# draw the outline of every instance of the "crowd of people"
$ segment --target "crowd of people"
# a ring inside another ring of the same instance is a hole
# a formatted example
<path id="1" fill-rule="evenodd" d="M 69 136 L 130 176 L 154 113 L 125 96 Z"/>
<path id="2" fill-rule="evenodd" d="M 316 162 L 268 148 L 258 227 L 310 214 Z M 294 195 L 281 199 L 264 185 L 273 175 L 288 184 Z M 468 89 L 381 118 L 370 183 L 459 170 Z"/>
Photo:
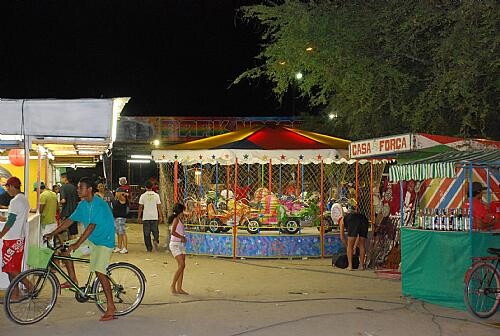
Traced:
<path id="1" fill-rule="evenodd" d="M 119 178 L 119 187 L 114 194 L 106 188 L 104 181 L 94 181 L 85 177 L 79 180 L 76 187 L 65 174 L 61 174 L 62 185 L 55 184 L 51 190 L 43 182 L 34 184 L 33 191 L 40 192 L 39 209 L 30 209 L 27 197 L 21 190 L 21 180 L 16 177 L 10 177 L 4 186 L 9 197 L 7 217 L 0 216 L 0 221 L 6 222 L 0 233 L 0 237 L 3 241 L 2 258 L 2 272 L 7 272 L 10 282 L 21 272 L 29 212 L 40 212 L 41 243 L 67 242 L 68 248 L 61 254 L 79 257 L 89 254 L 90 262 L 90 271 L 94 272 L 102 284 L 108 303 L 106 312 L 101 316 L 100 321 L 108 321 L 114 319 L 115 308 L 113 301 L 110 283 L 106 275 L 106 270 L 110 263 L 112 253 L 128 253 L 127 238 L 125 226 L 129 211 L 130 188 L 125 177 Z M 148 180 L 145 184 L 146 191 L 139 197 L 138 223 L 143 224 L 144 242 L 147 253 L 159 248 L 159 234 L 158 227 L 159 221 L 164 221 L 160 198 L 154 190 L 154 184 Z M 173 225 L 170 249 L 179 266 L 173 277 L 171 288 L 172 294 L 188 294 L 182 287 L 185 265 L 185 241 L 183 218 L 184 206 L 176 203 L 168 222 Z M 78 280 L 72 261 L 66 260 L 64 262 L 72 282 L 78 286 Z M 68 288 L 72 285 L 66 282 L 61 284 L 61 288 Z M 22 293 L 16 292 L 12 298 L 19 299 Z M 79 223 L 83 229 L 79 233 Z"/>

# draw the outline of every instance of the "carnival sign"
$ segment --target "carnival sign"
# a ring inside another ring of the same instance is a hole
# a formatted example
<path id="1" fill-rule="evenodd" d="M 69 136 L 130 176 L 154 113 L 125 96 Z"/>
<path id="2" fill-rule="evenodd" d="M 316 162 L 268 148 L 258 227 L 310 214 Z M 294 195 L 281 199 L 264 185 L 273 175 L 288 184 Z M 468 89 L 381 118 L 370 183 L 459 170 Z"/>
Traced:
<path id="1" fill-rule="evenodd" d="M 350 158 L 358 158 L 379 156 L 397 153 L 410 151 L 413 149 L 412 142 L 413 134 L 404 134 L 402 135 L 364 140 L 352 142 L 349 149 L 350 154 Z"/>

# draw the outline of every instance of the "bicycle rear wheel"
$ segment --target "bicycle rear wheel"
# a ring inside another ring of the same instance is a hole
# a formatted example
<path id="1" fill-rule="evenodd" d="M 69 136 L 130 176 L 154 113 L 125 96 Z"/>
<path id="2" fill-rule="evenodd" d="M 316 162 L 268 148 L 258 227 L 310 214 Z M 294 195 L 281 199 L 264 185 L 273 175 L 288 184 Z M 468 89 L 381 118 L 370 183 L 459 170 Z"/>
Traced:
<path id="1" fill-rule="evenodd" d="M 58 290 L 56 277 L 46 269 L 33 269 L 21 273 L 12 281 L 7 290 L 4 300 L 4 309 L 9 319 L 14 322 L 22 325 L 31 324 L 38 322 L 48 315 L 53 308 L 57 299 Z"/>
<path id="2" fill-rule="evenodd" d="M 474 265 L 471 270 L 464 289 L 464 298 L 465 304 L 469 312 L 475 316 L 481 318 L 488 318 L 495 314 L 500 303 L 500 296 L 499 292 L 500 284 L 500 277 L 499 273 L 491 263 L 485 262 L 481 262 Z"/>
<path id="3" fill-rule="evenodd" d="M 115 313 L 116 316 L 126 315 L 136 309 L 140 304 L 145 294 L 145 278 L 142 272 L 134 265 L 127 263 L 117 263 L 109 266 L 108 269 L 108 278 L 110 279 L 113 298 L 114 303 L 117 309 Z M 103 312 L 106 312 L 107 301 L 101 283 L 98 278 L 95 279 L 92 292 L 95 294 L 97 308 Z"/>

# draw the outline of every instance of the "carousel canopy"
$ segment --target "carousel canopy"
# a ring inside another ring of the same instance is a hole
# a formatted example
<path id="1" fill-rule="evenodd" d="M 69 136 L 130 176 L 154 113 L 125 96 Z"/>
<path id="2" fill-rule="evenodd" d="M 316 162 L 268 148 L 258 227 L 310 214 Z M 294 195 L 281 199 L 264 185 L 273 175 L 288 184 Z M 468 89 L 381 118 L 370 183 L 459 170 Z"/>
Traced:
<path id="1" fill-rule="evenodd" d="M 496 169 L 496 174 L 499 174 L 500 164 L 500 149 L 495 150 L 461 151 L 446 152 L 438 154 L 424 159 L 415 160 L 405 164 L 396 165 L 389 167 L 389 177 L 391 181 L 412 180 L 423 180 L 433 178 L 455 178 L 457 165 L 464 165 L 471 164 L 475 167 L 480 167 Z"/>
<path id="2" fill-rule="evenodd" d="M 177 161 L 184 164 L 192 164 L 202 162 L 218 162 L 222 164 L 233 164 L 237 158 L 239 163 L 265 163 L 280 164 L 295 164 L 299 161 L 304 164 L 315 163 L 348 162 L 345 158 L 350 141 L 321 134 L 285 127 L 264 125 L 244 129 L 220 135 L 168 147 L 163 150 L 153 150 L 152 155 L 154 160 L 158 162 L 172 162 Z"/>

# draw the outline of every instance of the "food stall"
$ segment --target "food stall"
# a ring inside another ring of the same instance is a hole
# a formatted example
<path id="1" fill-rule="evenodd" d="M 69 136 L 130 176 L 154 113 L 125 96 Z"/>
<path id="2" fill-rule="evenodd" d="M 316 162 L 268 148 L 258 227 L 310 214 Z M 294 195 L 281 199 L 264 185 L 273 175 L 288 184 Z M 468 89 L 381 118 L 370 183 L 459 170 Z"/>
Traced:
<path id="1" fill-rule="evenodd" d="M 488 190 L 483 196 L 482 202 L 490 205 L 497 204 L 500 198 L 500 149 L 481 150 L 443 153 L 404 164 L 394 165 L 389 168 L 390 180 L 401 184 L 405 181 L 416 181 L 421 184 L 418 193 L 414 211 L 415 215 L 411 221 L 405 220 L 406 211 L 400 211 L 401 233 L 401 265 L 403 294 L 417 299 L 458 309 L 465 309 L 463 298 L 464 288 L 464 275 L 471 263 L 471 256 L 487 256 L 487 247 L 500 247 L 498 238 L 493 232 L 475 230 L 472 203 L 467 201 L 472 198 L 472 182 L 480 182 Z M 496 207 L 492 207 L 491 211 L 498 222 L 500 215 Z"/>
<path id="2" fill-rule="evenodd" d="M 365 160 L 359 161 L 346 159 L 349 141 L 311 132 L 286 127 L 262 125 L 152 151 L 153 159 L 160 164 L 160 186 L 162 201 L 170 210 L 175 202 L 184 202 L 191 216 L 187 219 L 187 252 L 193 254 L 244 257 L 293 257 L 328 256 L 337 252 L 342 246 L 330 214 L 330 206 L 334 200 L 351 200 L 370 218 L 373 207 L 370 195 L 370 186 L 380 179 L 384 164 L 374 165 Z M 314 229 L 305 231 L 309 226 Z"/>
<path id="3" fill-rule="evenodd" d="M 11 176 L 16 176 L 21 179 L 22 189 L 29 196 L 31 208 L 38 208 L 39 188 L 35 195 L 32 188 L 34 181 L 54 182 L 48 172 L 57 157 L 72 157 L 76 159 L 81 156 L 98 156 L 110 149 L 116 136 L 116 129 L 118 117 L 129 98 L 112 98 L 108 99 L 72 99 L 68 100 L 48 99 L 0 99 L 0 113 L 2 120 L 0 127 L 0 152 L 5 153 L 10 162 L 0 161 L 0 178 L 7 178 Z M 30 214 L 26 230 L 27 236 L 25 242 L 25 260 L 27 257 L 27 245 L 38 245 L 40 230 L 39 214 Z M 0 272 L 0 289 L 8 287 L 6 275 Z"/>

